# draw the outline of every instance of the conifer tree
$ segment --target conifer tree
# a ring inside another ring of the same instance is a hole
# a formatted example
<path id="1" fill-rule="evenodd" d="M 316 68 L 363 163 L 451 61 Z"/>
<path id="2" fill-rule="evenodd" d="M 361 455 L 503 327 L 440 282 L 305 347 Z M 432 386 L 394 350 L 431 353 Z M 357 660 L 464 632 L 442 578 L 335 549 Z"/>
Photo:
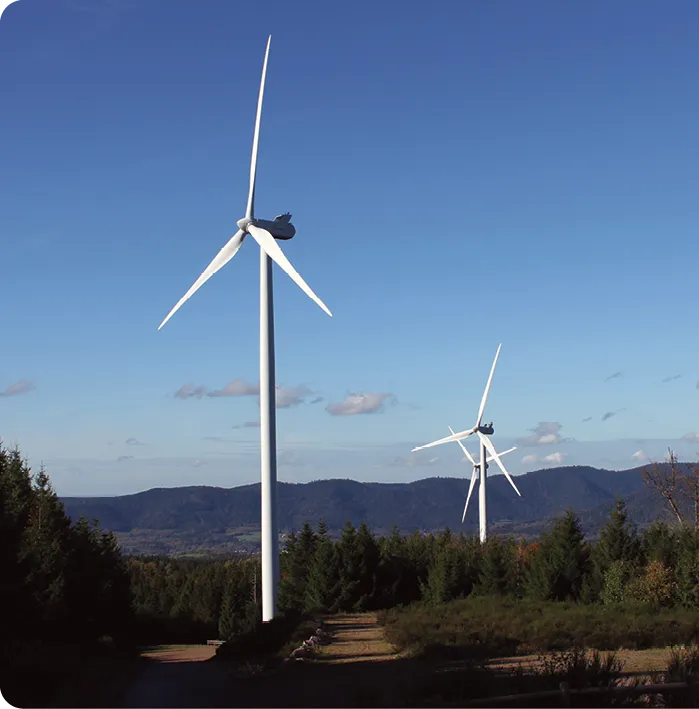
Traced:
<path id="1" fill-rule="evenodd" d="M 588 568 L 589 552 L 584 542 L 584 537 L 577 518 L 572 511 L 568 510 L 564 517 L 556 520 L 551 530 L 542 534 L 540 542 L 532 555 L 530 564 L 526 572 L 524 584 L 526 595 L 539 600 L 579 600 Z"/>

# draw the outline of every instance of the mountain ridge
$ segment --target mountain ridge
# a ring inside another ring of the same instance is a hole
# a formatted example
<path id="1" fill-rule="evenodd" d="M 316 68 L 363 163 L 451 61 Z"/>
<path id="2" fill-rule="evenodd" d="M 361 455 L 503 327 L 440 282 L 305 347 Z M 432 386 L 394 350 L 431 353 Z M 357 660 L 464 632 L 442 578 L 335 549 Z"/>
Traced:
<path id="1" fill-rule="evenodd" d="M 151 537 L 168 548 L 173 535 L 182 540 L 180 546 L 204 549 L 256 548 L 260 519 L 260 483 L 229 488 L 200 485 L 168 488 L 162 487 L 126 495 L 106 497 L 61 497 L 68 515 L 74 519 L 82 515 L 90 519 L 97 518 L 104 529 L 114 531 L 122 543 L 139 539 L 144 543 Z M 314 524 L 323 518 L 332 534 L 338 533 L 347 521 L 357 525 L 363 521 L 377 534 L 386 534 L 396 523 L 402 532 L 437 531 L 446 527 L 469 534 L 477 532 L 477 497 L 472 497 L 465 525 L 460 522 L 469 482 L 467 477 L 459 478 L 434 476 L 406 483 L 361 482 L 347 478 L 322 479 L 303 483 L 278 483 L 279 528 L 282 533 L 299 529 L 307 518 Z M 523 497 L 518 497 L 503 475 L 491 475 L 488 480 L 488 520 L 492 533 L 508 533 L 527 536 L 539 533 L 553 517 L 570 508 L 580 515 L 586 535 L 594 536 L 605 521 L 617 495 L 626 499 L 630 518 L 643 526 L 664 514 L 661 497 L 646 488 L 642 478 L 643 467 L 615 472 L 584 465 L 542 469 L 517 476 L 516 483 Z"/>

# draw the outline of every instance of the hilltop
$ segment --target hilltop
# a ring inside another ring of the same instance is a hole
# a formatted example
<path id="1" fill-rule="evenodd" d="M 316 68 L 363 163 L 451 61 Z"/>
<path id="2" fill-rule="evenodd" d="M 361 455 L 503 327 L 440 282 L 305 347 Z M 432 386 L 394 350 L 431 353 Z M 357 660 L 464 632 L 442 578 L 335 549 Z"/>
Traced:
<path id="1" fill-rule="evenodd" d="M 254 550 L 259 546 L 260 486 L 256 484 L 230 488 L 199 486 L 156 488 L 130 495 L 96 498 L 62 497 L 68 516 L 98 518 L 103 527 L 116 533 L 125 551 L 133 553 L 229 552 Z M 332 535 L 338 533 L 348 520 L 357 525 L 364 520 L 376 534 L 388 533 L 395 522 L 402 532 L 441 530 L 446 527 L 469 534 L 477 532 L 477 499 L 472 499 L 466 523 L 461 526 L 460 521 L 469 479 L 434 477 L 408 483 L 367 483 L 344 479 L 320 480 L 308 483 L 279 483 L 279 530 L 286 533 L 301 526 L 306 518 L 314 523 L 324 518 Z M 642 481 L 642 468 L 614 471 L 581 466 L 537 470 L 514 478 L 523 497 L 517 497 L 503 475 L 492 475 L 488 482 L 488 515 L 492 531 L 528 536 L 537 534 L 556 515 L 571 507 L 579 514 L 586 533 L 593 538 L 606 519 L 611 505 L 618 494 L 626 500 L 631 518 L 642 527 L 663 514 L 662 502 Z"/>

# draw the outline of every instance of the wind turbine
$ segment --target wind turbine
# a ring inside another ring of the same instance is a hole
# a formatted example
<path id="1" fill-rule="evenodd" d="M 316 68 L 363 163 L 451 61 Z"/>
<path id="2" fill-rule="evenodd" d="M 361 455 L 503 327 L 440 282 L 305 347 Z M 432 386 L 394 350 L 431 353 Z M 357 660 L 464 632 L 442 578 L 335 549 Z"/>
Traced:
<path id="1" fill-rule="evenodd" d="M 482 424 L 483 415 L 494 372 L 502 345 L 500 344 L 497 350 L 480 404 L 476 424 L 470 429 L 455 433 L 450 429 L 452 435 L 424 445 L 413 448 L 411 452 L 417 451 L 450 442 L 460 441 L 476 433 L 480 442 L 480 462 L 479 466 L 480 476 L 479 501 L 480 531 L 480 539 L 483 544 L 487 537 L 486 492 L 487 462 L 494 460 L 512 485 L 519 496 L 521 495 L 488 437 L 494 433 L 493 423 Z M 473 461 L 474 471 L 466 503 L 467 506 L 475 481 L 475 461 L 462 444 L 464 451 L 469 459 Z M 465 518 L 466 509 L 465 507 L 462 522 Z"/>
<path id="2" fill-rule="evenodd" d="M 495 459 L 492 455 L 487 457 L 485 461 L 485 472 L 481 473 L 483 465 L 481 456 L 481 463 L 477 463 L 465 446 L 461 440 L 456 440 L 468 460 L 472 463 L 473 471 L 471 480 L 462 517 L 462 524 L 464 523 L 468 506 L 475 484 L 477 477 L 480 477 L 479 496 L 479 528 L 481 543 L 485 542 L 487 537 L 486 502 L 485 482 L 487 474 L 488 463 Z M 509 481 L 519 496 L 521 496 L 511 477 L 506 473 Z M 515 446 L 499 454 L 499 458 L 515 450 Z M 450 432 L 454 435 L 453 429 L 449 427 Z"/>
<path id="3" fill-rule="evenodd" d="M 276 425 L 272 261 L 276 262 L 304 292 L 330 316 L 331 312 L 306 283 L 285 256 L 275 239 L 287 240 L 292 238 L 296 232 L 289 213 L 278 216 L 272 221 L 256 218 L 254 212 L 257 159 L 261 116 L 271 34 L 267 43 L 259 92 L 250 169 L 249 192 L 245 216 L 237 222 L 238 230 L 220 251 L 187 292 L 173 308 L 157 329 L 160 330 L 178 309 L 215 273 L 231 260 L 240 248 L 246 236 L 250 235 L 260 247 L 260 424 L 261 446 L 261 518 L 262 576 L 262 622 L 272 621 L 276 613 L 277 585 L 279 574 L 279 560 L 276 497 Z"/>

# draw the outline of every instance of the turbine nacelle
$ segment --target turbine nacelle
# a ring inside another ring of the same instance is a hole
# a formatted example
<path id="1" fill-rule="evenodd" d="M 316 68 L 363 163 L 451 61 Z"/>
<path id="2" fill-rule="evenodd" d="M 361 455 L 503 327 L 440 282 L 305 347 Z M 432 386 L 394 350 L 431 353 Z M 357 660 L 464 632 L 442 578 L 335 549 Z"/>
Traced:
<path id="1" fill-rule="evenodd" d="M 249 234 L 249 228 L 251 225 L 268 231 L 275 239 L 284 240 L 290 240 L 296 233 L 295 226 L 290 222 L 291 217 L 290 213 L 277 216 L 274 220 L 268 220 L 251 217 L 245 217 L 237 221 L 237 225 L 242 232 Z"/>
<path id="2" fill-rule="evenodd" d="M 491 435 L 494 433 L 494 429 L 493 424 L 491 421 L 490 423 L 483 425 L 479 426 L 477 430 L 481 433 L 485 435 Z"/>

